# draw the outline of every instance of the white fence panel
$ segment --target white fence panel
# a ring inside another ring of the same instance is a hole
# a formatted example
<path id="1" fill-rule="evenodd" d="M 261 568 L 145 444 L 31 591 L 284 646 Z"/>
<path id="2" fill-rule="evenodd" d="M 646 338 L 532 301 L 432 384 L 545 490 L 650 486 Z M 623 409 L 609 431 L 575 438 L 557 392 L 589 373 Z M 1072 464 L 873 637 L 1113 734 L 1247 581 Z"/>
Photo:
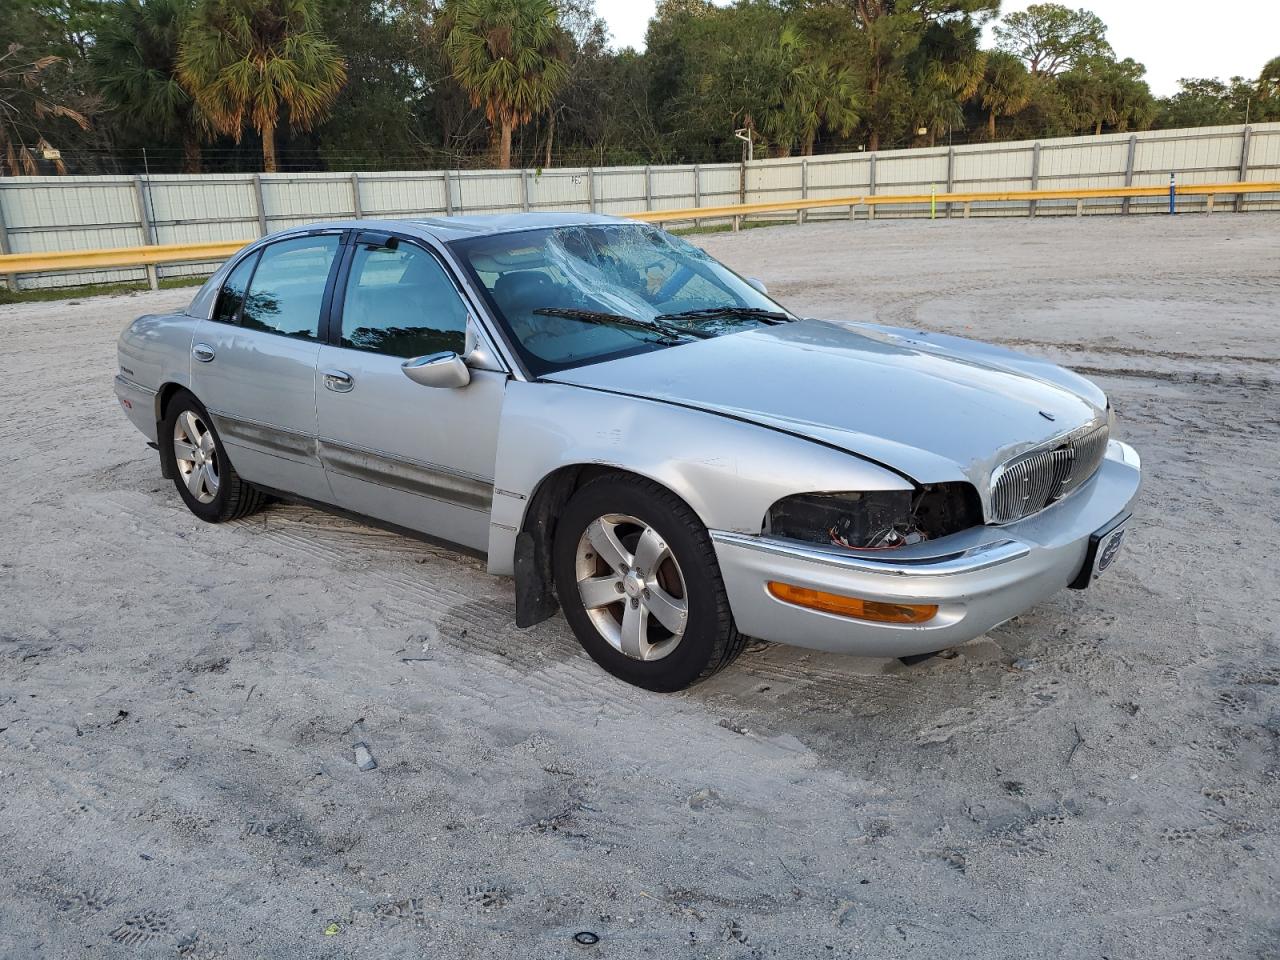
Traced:
<path id="1" fill-rule="evenodd" d="M 363 173 L 359 175 L 362 214 L 366 217 L 389 219 L 438 216 L 447 213 L 446 191 L 447 187 L 446 174 L 442 172 L 429 173 L 397 172 L 393 173 Z"/>

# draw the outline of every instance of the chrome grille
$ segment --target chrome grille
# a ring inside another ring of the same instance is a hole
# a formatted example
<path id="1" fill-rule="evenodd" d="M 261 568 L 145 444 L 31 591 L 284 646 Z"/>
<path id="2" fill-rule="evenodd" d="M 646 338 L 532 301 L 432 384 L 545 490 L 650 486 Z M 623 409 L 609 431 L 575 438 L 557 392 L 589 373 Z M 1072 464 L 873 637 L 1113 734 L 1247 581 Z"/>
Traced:
<path id="1" fill-rule="evenodd" d="M 1109 440 L 1109 426 L 1103 423 L 1089 426 L 1051 447 L 1023 455 L 1000 468 L 995 474 L 991 490 L 991 511 L 993 522 L 1006 523 L 1025 518 L 1067 495 L 1093 476 L 1104 458 Z"/>

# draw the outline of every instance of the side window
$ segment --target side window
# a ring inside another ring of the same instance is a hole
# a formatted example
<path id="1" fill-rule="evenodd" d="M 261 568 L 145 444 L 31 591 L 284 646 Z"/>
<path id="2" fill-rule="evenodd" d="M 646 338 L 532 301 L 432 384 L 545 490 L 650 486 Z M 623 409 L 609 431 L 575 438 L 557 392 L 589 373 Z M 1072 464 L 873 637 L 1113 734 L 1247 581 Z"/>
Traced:
<path id="1" fill-rule="evenodd" d="M 401 242 L 394 248 L 360 243 L 353 257 L 343 305 L 341 346 L 407 358 L 449 351 L 464 353 L 467 309 L 445 270 L 430 253 L 411 244 Z"/>
<path id="2" fill-rule="evenodd" d="M 240 322 L 243 327 L 307 339 L 317 339 L 320 312 L 330 268 L 339 247 L 339 238 L 336 234 L 298 238 L 269 245 L 264 250 L 246 296 Z"/>
<path id="3" fill-rule="evenodd" d="M 222 322 L 235 323 L 241 306 L 243 302 L 248 284 L 259 255 L 255 253 L 246 257 L 233 269 L 222 286 L 212 319 Z"/>

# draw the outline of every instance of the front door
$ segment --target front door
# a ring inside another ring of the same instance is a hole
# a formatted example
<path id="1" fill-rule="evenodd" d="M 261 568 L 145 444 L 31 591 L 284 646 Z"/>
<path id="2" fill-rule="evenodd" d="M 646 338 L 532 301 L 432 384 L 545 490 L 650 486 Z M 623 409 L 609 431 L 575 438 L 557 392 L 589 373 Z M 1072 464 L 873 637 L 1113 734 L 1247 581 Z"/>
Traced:
<path id="1" fill-rule="evenodd" d="M 234 467 L 246 480 L 321 501 L 332 499 L 316 447 L 315 369 L 320 349 L 320 319 L 341 243 L 340 235 L 332 233 L 293 238 L 270 244 L 241 261 L 226 279 L 212 318 L 199 323 L 193 341 L 192 390 L 210 413 Z"/>
<path id="2" fill-rule="evenodd" d="M 469 385 L 453 389 L 426 387 L 411 381 L 400 368 L 405 359 L 448 351 L 464 354 L 469 310 L 447 270 L 430 251 L 411 242 L 368 233 L 356 238 L 343 288 L 336 294 L 330 344 L 320 347 L 316 392 L 320 453 L 336 503 L 348 509 L 479 550 L 487 549 L 498 424 L 507 377 L 504 371 L 472 369 Z"/>

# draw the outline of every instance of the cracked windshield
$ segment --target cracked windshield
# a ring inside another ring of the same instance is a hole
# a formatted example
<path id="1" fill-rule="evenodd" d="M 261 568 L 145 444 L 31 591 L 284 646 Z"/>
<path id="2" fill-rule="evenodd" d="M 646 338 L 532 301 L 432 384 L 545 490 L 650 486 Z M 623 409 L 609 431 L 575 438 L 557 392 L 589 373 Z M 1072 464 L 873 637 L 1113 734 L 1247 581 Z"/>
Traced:
<path id="1" fill-rule="evenodd" d="M 794 318 L 761 292 L 692 244 L 646 225 L 604 224 L 545 229 L 457 241 L 451 245 L 485 292 L 496 314 L 503 320 L 524 361 L 534 375 L 727 334 L 761 325 L 787 322 Z"/>

